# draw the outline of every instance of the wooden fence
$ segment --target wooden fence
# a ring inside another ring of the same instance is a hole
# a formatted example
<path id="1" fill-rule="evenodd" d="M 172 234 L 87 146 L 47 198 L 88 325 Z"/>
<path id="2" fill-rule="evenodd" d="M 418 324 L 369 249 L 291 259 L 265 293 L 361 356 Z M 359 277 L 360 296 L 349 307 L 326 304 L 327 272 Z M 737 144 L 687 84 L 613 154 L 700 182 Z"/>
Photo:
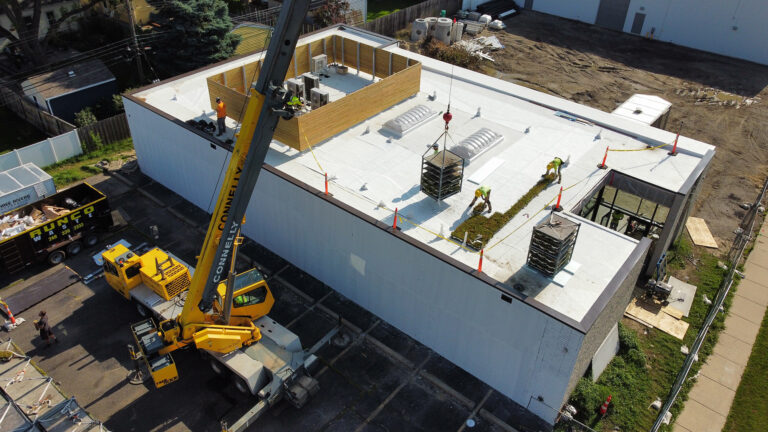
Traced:
<path id="1" fill-rule="evenodd" d="M 78 135 L 84 151 L 89 152 L 97 149 L 98 145 L 96 141 L 100 141 L 102 145 L 125 139 L 131 137 L 127 121 L 126 114 L 122 113 L 100 121 L 91 125 L 82 127 L 77 129 Z"/>
<path id="2" fill-rule="evenodd" d="M 434 17 L 439 16 L 441 10 L 445 10 L 447 15 L 450 16 L 459 10 L 461 6 L 461 0 L 429 0 L 357 26 L 359 27 L 380 34 L 388 36 L 394 36 L 397 31 L 405 28 L 417 18 Z"/>
<path id="3" fill-rule="evenodd" d="M 0 106 L 6 107 L 18 116 L 45 133 L 50 137 L 58 136 L 67 132 L 74 130 L 75 126 L 39 108 L 31 101 L 23 97 L 14 91 L 6 87 L 0 87 Z"/>

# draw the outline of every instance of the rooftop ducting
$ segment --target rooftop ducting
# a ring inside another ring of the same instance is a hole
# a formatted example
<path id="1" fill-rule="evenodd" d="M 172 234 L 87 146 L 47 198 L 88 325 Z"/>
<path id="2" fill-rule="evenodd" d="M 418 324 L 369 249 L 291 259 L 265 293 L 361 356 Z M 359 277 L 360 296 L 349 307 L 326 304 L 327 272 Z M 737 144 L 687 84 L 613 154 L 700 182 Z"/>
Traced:
<path id="1" fill-rule="evenodd" d="M 482 128 L 477 131 L 454 146 L 450 149 L 452 152 L 469 161 L 479 156 L 503 140 L 504 136 L 497 133 L 487 128 Z"/>
<path id="2" fill-rule="evenodd" d="M 383 126 L 384 129 L 400 137 L 415 129 L 435 117 L 438 113 L 423 105 L 418 105 L 406 112 L 386 122 Z"/>

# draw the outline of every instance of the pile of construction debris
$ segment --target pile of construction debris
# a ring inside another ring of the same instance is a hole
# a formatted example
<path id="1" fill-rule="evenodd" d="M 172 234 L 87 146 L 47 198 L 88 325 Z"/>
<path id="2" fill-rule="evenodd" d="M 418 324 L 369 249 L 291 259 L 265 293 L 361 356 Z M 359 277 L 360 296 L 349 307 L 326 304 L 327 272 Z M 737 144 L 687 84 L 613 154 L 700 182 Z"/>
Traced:
<path id="1" fill-rule="evenodd" d="M 40 206 L 32 206 L 28 214 L 24 214 L 29 208 L 23 209 L 15 213 L 0 218 L 0 240 L 14 236 L 29 229 L 42 224 L 50 220 L 53 220 L 70 212 L 71 210 L 53 205 L 42 205 Z M 67 204 L 75 208 L 77 204 L 69 198 Z"/>
<path id="2" fill-rule="evenodd" d="M 455 43 L 454 46 L 461 48 L 474 55 L 491 61 L 495 60 L 487 53 L 484 51 L 494 51 L 504 49 L 504 47 L 496 36 L 489 36 L 487 37 L 479 37 L 468 40 L 462 40 Z"/>

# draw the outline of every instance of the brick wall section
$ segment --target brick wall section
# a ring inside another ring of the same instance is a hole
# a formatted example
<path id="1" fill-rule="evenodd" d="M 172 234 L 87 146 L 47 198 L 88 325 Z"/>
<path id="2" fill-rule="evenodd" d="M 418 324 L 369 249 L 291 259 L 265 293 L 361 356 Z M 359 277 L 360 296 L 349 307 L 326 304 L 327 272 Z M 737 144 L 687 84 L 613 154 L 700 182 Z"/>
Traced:
<path id="1" fill-rule="evenodd" d="M 579 380 L 585 373 L 591 362 L 592 358 L 612 328 L 622 317 L 626 308 L 630 301 L 638 278 L 642 271 L 651 243 L 648 239 L 643 239 L 628 260 L 633 265 L 626 274 L 615 293 L 610 299 L 591 326 L 584 337 L 565 395 L 564 403 L 565 403 Z"/>

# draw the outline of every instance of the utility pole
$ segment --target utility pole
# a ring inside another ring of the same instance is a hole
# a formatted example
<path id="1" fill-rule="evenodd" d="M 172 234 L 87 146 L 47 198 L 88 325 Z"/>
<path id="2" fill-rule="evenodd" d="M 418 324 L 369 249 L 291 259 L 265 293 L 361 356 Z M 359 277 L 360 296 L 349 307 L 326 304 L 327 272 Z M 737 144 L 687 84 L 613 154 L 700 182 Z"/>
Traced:
<path id="1" fill-rule="evenodd" d="M 135 30 L 134 16 L 134 12 L 132 4 L 132 0 L 126 0 L 126 9 L 128 14 L 130 30 L 133 43 L 133 48 L 135 52 L 137 65 L 138 69 L 138 74 L 140 83 L 144 83 L 144 77 L 141 59 L 141 52 L 139 51 L 139 47 Z"/>

